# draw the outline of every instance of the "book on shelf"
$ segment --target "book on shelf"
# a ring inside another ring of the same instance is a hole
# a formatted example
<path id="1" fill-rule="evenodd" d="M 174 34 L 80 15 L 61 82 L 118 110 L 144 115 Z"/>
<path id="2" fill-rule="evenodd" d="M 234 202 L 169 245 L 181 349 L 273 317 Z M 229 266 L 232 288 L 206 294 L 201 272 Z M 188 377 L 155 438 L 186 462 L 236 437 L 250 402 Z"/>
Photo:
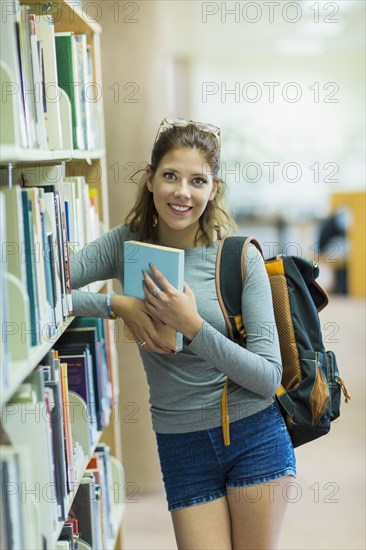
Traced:
<path id="1" fill-rule="evenodd" d="M 6 239 L 4 252 L 8 263 L 8 272 L 15 276 L 24 287 L 24 297 L 27 315 L 24 328 L 32 346 L 39 345 L 42 337 L 49 337 L 55 333 L 57 325 L 63 322 L 72 312 L 72 301 L 66 231 L 60 196 L 53 186 L 35 187 L 21 187 L 15 185 L 11 188 L 2 188 L 3 196 L 5 200 L 5 211 L 1 222 L 6 225 Z M 9 307 L 8 322 L 16 321 L 15 312 Z"/>
<path id="2" fill-rule="evenodd" d="M 33 82 L 35 94 L 35 109 L 36 131 L 37 141 L 39 149 L 48 150 L 48 143 L 46 131 L 45 116 L 44 110 L 45 102 L 44 94 L 46 93 L 46 87 L 44 81 L 44 56 L 43 47 L 37 37 L 35 14 L 29 14 L 28 19 L 30 50 Z"/>
<path id="3" fill-rule="evenodd" d="M 46 391 L 50 392 L 51 398 L 53 405 L 50 415 L 50 423 L 52 431 L 52 441 L 55 469 L 56 494 L 58 503 L 58 520 L 65 520 L 67 516 L 67 484 L 66 475 L 65 434 L 63 408 L 64 406 L 60 378 L 59 362 L 55 360 L 55 355 L 52 349 L 43 360 L 44 363 L 43 368 Z"/>
<path id="4" fill-rule="evenodd" d="M 59 150 L 63 149 L 62 132 L 59 95 L 56 58 L 55 33 L 52 17 L 49 16 L 36 18 L 36 30 L 37 36 L 42 48 L 42 54 L 45 89 L 44 100 L 45 98 L 44 109 L 44 115 L 47 134 L 48 146 L 50 150 Z"/>
<path id="5" fill-rule="evenodd" d="M 77 518 L 70 518 L 70 508 L 92 450 L 108 421 L 112 403 L 118 391 L 113 388 L 116 375 L 110 334 L 106 335 L 106 320 L 81 320 L 73 328 L 89 335 L 80 343 L 64 343 L 57 352 L 55 341 L 72 312 L 69 253 L 73 249 L 70 240 L 79 248 L 98 238 L 104 227 L 99 219 L 98 191 L 81 176 L 63 180 L 68 167 L 49 151 L 58 150 L 61 158 L 74 156 L 63 151 L 68 128 L 74 129 L 74 149 L 100 149 L 102 107 L 96 96 L 100 91 L 94 80 L 94 67 L 99 71 L 99 29 L 85 21 L 80 24 L 71 1 L 51 2 L 49 8 L 60 4 L 57 15 L 36 15 L 31 11 L 42 11 L 41 2 L 6 0 L 0 22 L 0 56 L 4 93 L 0 125 L 0 142 L 2 149 L 0 181 L 0 233 L 4 254 L 0 267 L 0 324 L 18 329 L 19 338 L 12 335 L 0 342 L 0 383 L 2 411 L 0 430 L 0 483 L 3 490 L 0 511 L 0 548 L 21 548 L 27 550 L 38 548 L 64 548 L 70 550 L 112 547 L 113 517 L 111 459 L 103 445 L 97 445 L 98 453 L 85 476 L 91 481 L 90 526 L 83 524 L 83 532 L 79 532 Z M 55 29 L 73 37 L 71 54 L 73 66 L 70 82 L 75 94 L 71 104 L 70 121 L 65 120 L 70 96 L 60 88 L 59 73 L 65 80 L 65 71 L 57 65 Z M 83 534 L 92 532 L 91 543 L 84 541 Z M 81 160 L 81 166 L 86 168 L 90 161 Z M 70 174 L 77 163 L 69 162 Z M 90 27 L 83 35 L 75 33 Z M 56 348 L 45 353 L 51 344 Z M 95 422 L 99 413 L 100 427 Z M 76 127 L 72 116 L 73 111 L 76 116 Z M 83 413 L 89 412 L 84 422 Z"/>
<path id="6" fill-rule="evenodd" d="M 116 534 L 113 519 L 113 506 L 116 500 L 114 490 L 112 474 L 111 459 L 110 449 L 106 444 L 102 443 L 96 447 L 94 455 L 98 459 L 104 480 L 105 491 L 104 492 L 104 502 L 105 518 L 104 520 L 107 539 L 113 540 Z M 122 492 L 122 488 L 120 488 Z"/>
<path id="7" fill-rule="evenodd" d="M 78 394 L 85 402 L 87 407 L 88 415 L 87 419 L 89 427 L 90 439 L 92 444 L 96 441 L 97 433 L 96 399 L 94 390 L 93 369 L 92 359 L 89 347 L 89 344 L 72 344 L 68 343 L 59 347 L 59 360 L 67 364 L 68 378 L 68 385 L 70 390 Z"/>
<path id="8" fill-rule="evenodd" d="M 35 508 L 40 497 L 40 488 L 35 485 L 33 478 L 33 465 L 34 457 L 31 448 L 25 444 L 11 445 L 10 441 L 6 442 L 2 439 L 0 446 L 0 481 L 2 489 L 2 504 L 0 508 L 1 516 L 0 542 L 3 549 L 17 548 L 27 550 L 44 547 L 45 539 L 39 531 L 38 521 L 35 521 Z"/>
<path id="9" fill-rule="evenodd" d="M 143 276 L 142 271 L 146 270 L 154 281 L 154 276 L 150 268 L 149 264 L 155 265 L 167 279 L 178 291 L 183 292 L 184 288 L 184 250 L 136 241 L 125 241 L 124 246 L 124 282 L 123 291 L 126 296 L 133 296 L 141 299 L 145 299 L 145 295 L 143 291 Z M 183 335 L 165 324 L 153 319 L 154 324 L 158 333 L 167 340 L 175 351 L 181 351 L 183 347 Z M 126 340 L 135 341 L 131 333 L 126 325 L 124 325 L 124 333 Z"/>
<path id="10" fill-rule="evenodd" d="M 40 343 L 41 335 L 39 301 L 38 289 L 39 281 L 36 275 L 37 259 L 34 239 L 33 220 L 32 209 L 33 209 L 28 190 L 22 189 L 21 193 L 22 199 L 24 230 L 24 237 L 23 241 L 24 245 L 24 250 L 27 278 L 27 290 L 29 298 L 30 308 L 31 336 L 31 345 L 35 346 Z"/>
<path id="11" fill-rule="evenodd" d="M 107 548 L 108 546 L 107 532 L 106 503 L 108 499 L 108 488 L 105 483 L 104 473 L 101 466 L 100 462 L 96 456 L 93 456 L 89 462 L 85 471 L 85 475 L 93 475 L 96 485 L 98 488 L 100 493 L 99 506 L 99 515 L 96 519 L 97 523 L 100 527 L 100 536 L 101 548 Z"/>
<path id="12" fill-rule="evenodd" d="M 24 106 L 26 124 L 28 141 L 28 147 L 38 149 L 39 145 L 36 126 L 38 122 L 41 123 L 41 121 L 37 121 L 36 94 L 31 53 L 30 30 L 30 16 L 28 6 L 22 5 L 19 10 L 16 25 L 21 83 L 21 90 Z"/>
<path id="13" fill-rule="evenodd" d="M 51 291 L 51 286 L 52 282 L 49 271 L 50 266 L 46 261 L 46 256 L 43 252 L 46 245 L 45 239 L 44 216 L 44 209 L 43 190 L 36 187 L 32 187 L 27 190 L 29 199 L 32 205 L 33 235 L 33 242 L 35 250 L 35 256 L 34 261 L 36 278 L 39 282 L 38 288 L 39 304 L 39 322 L 41 327 L 49 327 L 48 323 L 53 319 Z M 52 330 L 46 330 L 44 335 L 48 337 L 52 335 Z"/>
<path id="14" fill-rule="evenodd" d="M 96 448 L 95 452 L 89 461 L 81 482 L 72 504 L 70 508 L 68 521 L 76 520 L 78 524 L 78 528 L 80 539 L 84 541 L 93 548 L 111 548 L 114 539 L 116 535 L 113 519 L 113 507 L 115 503 L 115 494 L 117 488 L 117 495 L 120 488 L 114 486 L 111 471 L 111 460 L 110 449 L 105 443 L 100 443 Z"/>
<path id="15" fill-rule="evenodd" d="M 27 280 L 26 265 L 24 259 L 24 231 L 22 193 L 20 186 L 14 186 L 11 188 L 3 186 L 2 190 L 5 201 L 5 206 L 4 217 L 1 223 L 5 223 L 6 231 L 6 239 L 5 252 L 7 261 L 8 271 L 12 274 L 21 282 L 25 289 L 27 288 Z"/>
<path id="16" fill-rule="evenodd" d="M 69 209 L 70 240 L 71 250 L 76 251 L 80 250 L 87 244 L 97 239 L 100 235 L 100 224 L 97 195 L 96 190 L 90 187 L 83 176 L 73 176 L 63 178 L 64 188 L 64 199 L 68 201 Z"/>
<path id="17" fill-rule="evenodd" d="M 11 487 L 21 487 L 21 479 L 19 459 L 19 453 L 12 446 L 0 446 L 1 453 L 0 458 L 0 479 L 2 491 L 1 514 L 1 532 L 0 536 L 1 544 L 1 548 L 24 548 L 24 538 L 23 529 L 18 527 L 22 526 L 24 520 L 21 499 L 21 491 L 10 490 Z M 14 518 L 18 518 L 18 525 L 15 523 Z"/>
<path id="18" fill-rule="evenodd" d="M 45 150 L 62 150 L 64 146 L 62 132 L 62 124 L 60 106 L 60 87 L 64 90 L 70 100 L 71 108 L 71 122 L 74 149 L 86 150 L 97 149 L 100 143 L 99 114 L 96 95 L 99 91 L 94 79 L 92 58 L 87 34 L 76 34 L 72 31 L 56 32 L 52 15 L 41 16 L 31 13 L 31 6 L 21 5 L 18 0 L 8 0 L 6 13 L 1 21 L 1 58 L 9 78 L 6 100 L 13 111 L 12 115 L 16 135 L 12 138 L 16 144 L 22 147 Z M 8 143 L 5 124 L 1 129 L 1 143 Z"/>
<path id="19" fill-rule="evenodd" d="M 26 382 L 20 385 L 18 389 L 9 402 L 3 406 L 3 426 L 10 439 L 12 444 L 15 448 L 26 444 L 37 450 L 36 459 L 32 461 L 32 477 L 29 481 L 29 487 L 38 490 L 38 497 L 40 514 L 43 519 L 41 531 L 46 540 L 50 541 L 58 521 L 58 514 L 57 503 L 54 492 L 55 488 L 54 461 L 53 463 L 49 411 L 44 396 L 44 386 L 42 389 L 42 373 L 35 371 Z"/>
<path id="20" fill-rule="evenodd" d="M 96 194 L 90 190 L 83 177 L 71 178 L 65 183 L 67 190 L 63 192 L 62 180 L 50 185 L 45 177 L 39 179 L 39 173 L 28 167 L 16 167 L 13 171 L 14 184 L 12 188 L 2 187 L 2 196 L 5 203 L 1 222 L 5 230 L 6 238 L 4 251 L 7 262 L 7 271 L 16 277 L 24 287 L 24 299 L 26 303 L 26 311 L 25 328 L 30 347 L 39 345 L 43 337 L 51 337 L 56 331 L 58 326 L 72 314 L 72 293 L 70 275 L 69 245 L 65 206 L 67 203 L 68 209 L 69 229 L 75 241 L 82 242 L 91 234 L 96 238 L 99 233 L 99 223 Z M 15 322 L 15 312 L 9 307 L 4 322 Z M 83 212 L 82 221 L 88 219 L 87 228 L 79 224 L 79 213 Z M 49 169 L 49 176 L 56 179 L 56 171 Z M 79 237 L 80 230 L 84 233 Z"/>
<path id="21" fill-rule="evenodd" d="M 15 140 L 21 147 L 26 148 L 29 146 L 26 120 L 25 106 L 22 85 L 18 44 L 18 21 L 20 13 L 20 8 L 18 0 L 10 0 L 7 4 L 7 14 L 2 16 L 0 20 L 0 46 L 1 60 L 8 73 L 8 79 L 7 88 L 8 94 L 3 96 L 7 101 L 11 99 L 14 103 L 14 109 L 16 113 L 16 117 L 14 117 Z M 1 126 L 0 143 L 9 143 L 9 130 L 5 122 L 7 118 L 2 116 L 0 122 Z M 5 105 L 1 106 L 5 109 Z"/>
<path id="22" fill-rule="evenodd" d="M 94 475 L 90 474 L 84 474 L 82 478 L 76 494 L 70 508 L 69 515 L 70 517 L 78 520 L 80 538 L 87 543 L 93 548 L 103 548 L 101 541 L 100 508 L 100 490 L 97 486 L 95 480 Z"/>
<path id="23" fill-rule="evenodd" d="M 88 344 L 92 359 L 92 368 L 95 402 L 95 408 L 98 430 L 102 430 L 107 426 L 111 407 L 111 395 L 109 375 L 107 364 L 106 352 L 104 344 L 104 338 L 97 324 L 102 320 L 91 318 L 93 321 L 87 322 L 85 326 L 81 326 L 77 323 L 81 323 L 80 318 L 76 318 L 62 335 L 55 344 L 55 347 L 61 354 L 64 347 L 70 344 L 74 345 Z"/>
<path id="24" fill-rule="evenodd" d="M 13 178 L 16 184 L 26 189 L 38 189 L 38 191 L 28 191 L 35 202 L 34 207 L 38 213 L 34 220 L 40 226 L 45 223 L 46 239 L 51 234 L 53 251 L 49 249 L 49 242 L 45 243 L 41 228 L 39 232 L 40 250 L 44 251 L 43 258 L 45 272 L 49 275 L 49 269 L 53 270 L 50 276 L 56 287 L 54 291 L 55 296 L 56 322 L 60 323 L 73 312 L 70 276 L 69 253 L 69 245 L 67 237 L 65 206 L 63 187 L 63 181 L 56 167 L 48 167 L 47 171 L 39 171 L 29 167 L 21 166 L 13 169 Z M 39 273 L 41 284 L 46 288 L 50 281 L 43 283 L 45 276 Z M 44 291 L 50 299 L 51 296 L 50 289 Z M 39 269 L 43 270 L 41 261 Z M 50 180 L 55 182 L 50 185 Z"/>
<path id="25" fill-rule="evenodd" d="M 64 549 L 71 550 L 78 550 L 79 546 L 79 538 L 78 521 L 73 519 L 69 519 L 64 522 L 59 538 L 56 544 L 56 549 L 59 550 Z"/>
<path id="26" fill-rule="evenodd" d="M 83 316 L 81 317 L 76 317 L 70 326 L 71 329 L 75 328 L 96 328 L 97 339 L 102 377 L 105 399 L 105 405 L 108 410 L 113 397 L 112 386 L 112 381 L 113 377 L 110 366 L 110 361 L 108 357 L 108 352 L 106 340 L 106 333 L 107 329 L 106 326 L 107 320 L 100 318 Z"/>
<path id="27" fill-rule="evenodd" d="M 71 104 L 72 123 L 73 135 L 73 143 L 74 149 L 78 149 L 85 150 L 85 146 L 83 126 L 83 119 L 81 105 L 81 97 L 77 53 L 77 49 L 74 32 L 55 32 L 57 70 L 59 86 L 64 89 L 70 100 Z"/>

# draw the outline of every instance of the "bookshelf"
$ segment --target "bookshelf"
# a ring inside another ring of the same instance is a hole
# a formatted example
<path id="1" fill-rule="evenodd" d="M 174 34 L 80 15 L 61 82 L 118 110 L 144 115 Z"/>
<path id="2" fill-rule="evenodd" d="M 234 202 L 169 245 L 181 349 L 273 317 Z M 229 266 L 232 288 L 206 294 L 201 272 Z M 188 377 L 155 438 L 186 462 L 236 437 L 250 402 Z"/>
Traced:
<path id="1" fill-rule="evenodd" d="M 103 104 L 95 92 L 102 89 L 100 44 L 101 27 L 84 16 L 77 3 L 67 0 L 11 0 L 1 4 L 0 89 L 0 225 L 2 248 L 0 296 L 2 337 L 0 344 L 0 404 L 2 409 L 0 427 L 0 470 L 2 490 L 0 547 L 32 549 L 37 548 L 73 549 L 73 541 L 64 537 L 72 531 L 72 517 L 78 519 L 80 533 L 79 548 L 122 549 L 121 528 L 124 511 L 124 472 L 121 460 L 121 440 L 114 414 L 119 395 L 117 355 L 113 339 L 113 321 L 106 320 L 97 326 L 102 330 L 98 344 L 104 367 L 103 374 L 96 370 L 90 354 L 85 352 L 90 367 L 88 392 L 96 382 L 93 376 L 100 376 L 102 430 L 93 425 L 89 402 L 73 389 L 71 377 L 62 379 L 69 366 L 55 351 L 73 327 L 71 292 L 67 266 L 73 243 L 78 242 L 81 247 L 109 229 L 109 223 Z M 56 83 L 58 52 L 57 37 L 63 36 L 72 45 L 73 77 L 95 91 L 86 100 L 84 91 L 76 98 Z M 80 490 L 96 491 L 92 506 L 78 517 L 75 511 L 85 500 L 80 497 Z M 111 281 L 91 283 L 85 291 L 106 293 L 112 289 Z M 89 528 L 85 522 L 89 512 L 94 545 L 82 538 Z M 57 93 L 57 102 L 51 103 L 47 94 L 48 87 Z M 60 463 L 64 464 L 66 485 L 61 483 Z M 57 453 L 56 437 L 62 439 L 63 453 Z M 34 250 L 27 249 L 27 239 L 34 245 Z M 52 257 L 53 244 L 58 254 Z M 78 240 L 70 239 L 73 231 Z M 56 420 L 58 411 L 63 421 Z M 39 249 L 40 256 L 31 255 Z"/>

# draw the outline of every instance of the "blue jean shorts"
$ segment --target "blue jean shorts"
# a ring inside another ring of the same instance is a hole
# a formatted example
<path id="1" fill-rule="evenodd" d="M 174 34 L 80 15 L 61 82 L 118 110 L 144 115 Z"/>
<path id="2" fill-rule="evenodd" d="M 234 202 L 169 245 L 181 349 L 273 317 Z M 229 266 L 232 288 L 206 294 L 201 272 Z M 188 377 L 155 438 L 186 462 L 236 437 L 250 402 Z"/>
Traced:
<path id="1" fill-rule="evenodd" d="M 212 429 L 176 434 L 168 434 L 156 433 L 160 463 L 169 511 L 208 502 L 226 495 L 227 487 L 242 487 L 269 482 L 288 475 L 296 476 L 296 461 L 293 446 L 285 422 L 275 400 L 269 407 L 246 418 L 230 423 L 230 435 L 231 443 L 228 447 L 224 445 L 221 426 Z"/>

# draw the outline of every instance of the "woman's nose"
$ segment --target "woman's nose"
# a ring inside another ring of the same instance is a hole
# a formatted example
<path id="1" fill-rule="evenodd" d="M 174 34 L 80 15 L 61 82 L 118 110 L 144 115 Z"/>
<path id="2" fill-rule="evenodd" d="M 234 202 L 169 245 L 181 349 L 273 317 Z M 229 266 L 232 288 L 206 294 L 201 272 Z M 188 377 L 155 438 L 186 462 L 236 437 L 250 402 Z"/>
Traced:
<path id="1" fill-rule="evenodd" d="M 189 197 L 191 196 L 189 187 L 188 182 L 187 182 L 183 180 L 178 183 L 177 184 L 174 195 L 177 197 L 191 198 Z"/>

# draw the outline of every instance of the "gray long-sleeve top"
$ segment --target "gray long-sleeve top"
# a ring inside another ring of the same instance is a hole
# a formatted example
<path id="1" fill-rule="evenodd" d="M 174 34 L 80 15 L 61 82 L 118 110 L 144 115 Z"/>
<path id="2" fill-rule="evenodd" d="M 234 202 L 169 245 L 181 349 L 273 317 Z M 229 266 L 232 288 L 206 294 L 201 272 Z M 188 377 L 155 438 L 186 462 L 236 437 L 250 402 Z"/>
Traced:
<path id="1" fill-rule="evenodd" d="M 216 294 L 215 269 L 218 241 L 211 246 L 203 246 L 185 250 L 185 280 L 194 292 L 198 311 L 205 322 L 190 344 L 186 342 L 182 351 L 176 354 L 164 355 L 139 349 L 150 389 L 150 406 L 153 428 L 158 433 L 179 433 L 213 428 L 221 425 L 221 398 L 224 382 L 229 377 L 228 397 L 230 422 L 236 421 L 262 410 L 270 405 L 281 380 L 282 370 L 278 336 L 274 318 L 270 286 L 264 263 L 253 244 L 247 248 L 247 265 L 241 300 L 244 323 L 247 334 L 247 347 L 243 348 L 229 339 L 225 321 Z M 118 279 L 123 287 L 123 241 L 137 239 L 126 225 L 119 225 L 75 254 L 70 261 L 72 289 L 77 289 L 97 280 Z M 109 318 L 104 295 L 73 290 L 74 315 Z"/>

